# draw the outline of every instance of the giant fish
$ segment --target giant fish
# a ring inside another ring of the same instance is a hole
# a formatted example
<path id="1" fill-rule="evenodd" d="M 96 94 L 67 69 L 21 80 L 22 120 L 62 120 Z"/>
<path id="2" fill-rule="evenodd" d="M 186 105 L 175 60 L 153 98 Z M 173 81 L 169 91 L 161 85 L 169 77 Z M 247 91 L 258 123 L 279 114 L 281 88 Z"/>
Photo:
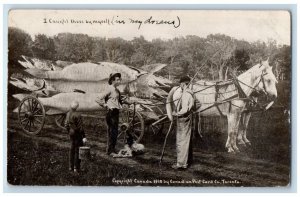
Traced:
<path id="1" fill-rule="evenodd" d="M 79 106 L 78 111 L 83 111 L 87 112 L 92 111 L 98 111 L 102 109 L 102 108 L 96 101 L 99 94 L 95 93 L 86 94 L 74 92 L 70 93 L 60 93 L 51 97 L 38 98 L 41 103 L 42 103 L 44 107 L 48 107 L 59 112 L 66 112 L 68 111 L 70 107 L 70 103 L 75 100 L 79 103 Z M 16 94 L 12 96 L 20 101 L 27 96 L 29 95 L 27 94 Z"/>
<path id="2" fill-rule="evenodd" d="M 78 63 L 70 65 L 61 70 L 55 71 L 47 71 L 35 68 L 29 68 L 24 71 L 37 78 L 53 80 L 59 80 L 82 81 L 99 81 L 108 78 L 111 73 L 115 73 L 117 72 L 122 73 L 122 79 L 125 81 L 131 81 L 136 79 L 141 74 L 145 74 L 146 72 L 126 66 L 126 65 L 119 64 L 108 62 L 90 63 L 92 62 L 86 62 L 82 63 Z"/>
<path id="3" fill-rule="evenodd" d="M 169 87 L 167 86 L 173 82 L 165 78 L 155 76 L 153 73 L 156 72 L 166 66 L 165 64 L 153 64 L 147 66 L 147 72 L 142 70 L 119 64 L 105 62 L 101 62 L 97 64 L 88 62 L 86 63 L 73 64 L 59 71 L 47 71 L 35 68 L 28 69 L 25 71 L 36 78 L 22 77 L 11 77 L 10 83 L 22 89 L 35 92 L 42 96 L 51 96 L 58 93 L 65 92 L 72 92 L 76 91 L 90 93 L 104 92 L 108 85 L 108 78 L 110 73 L 121 72 L 123 81 L 119 88 L 121 92 L 131 96 L 144 97 L 150 98 L 155 96 L 162 97 L 167 95 L 164 90 L 159 89 L 159 87 Z"/>
<path id="4" fill-rule="evenodd" d="M 25 90 L 34 92 L 41 96 L 51 96 L 60 93 L 76 92 L 89 93 L 99 93 L 105 91 L 109 86 L 107 79 L 98 81 L 79 81 L 57 80 L 49 80 L 30 78 L 26 77 L 20 78 L 11 77 L 10 83 L 15 86 Z M 167 96 L 167 92 L 155 86 L 161 84 L 155 81 L 156 77 L 152 74 L 145 74 L 140 76 L 137 79 L 130 82 L 122 82 L 118 87 L 122 94 L 126 94 L 126 95 L 144 98 L 148 98 L 163 97 Z"/>
<path id="5" fill-rule="evenodd" d="M 70 93 L 60 93 L 51 97 L 44 97 L 37 98 L 43 105 L 47 109 L 46 114 L 49 115 L 53 115 L 65 113 L 70 110 L 70 105 L 73 101 L 77 101 L 79 104 L 77 111 L 82 112 L 96 112 L 104 109 L 104 101 L 101 103 L 96 102 L 101 94 L 97 93 L 91 93 L 85 94 L 83 93 L 74 92 Z M 151 101 L 138 98 L 134 97 L 131 97 L 130 100 L 136 103 L 136 110 L 145 115 L 153 119 L 159 119 L 158 115 L 154 112 L 147 106 L 155 104 Z M 20 101 L 29 95 L 27 94 L 14 94 L 13 97 Z M 22 107 L 21 111 L 25 111 L 28 106 L 24 104 Z M 12 111 L 18 113 L 18 107 Z M 143 108 L 150 109 L 146 113 Z M 156 102 L 156 103 L 163 104 L 160 102 Z"/>

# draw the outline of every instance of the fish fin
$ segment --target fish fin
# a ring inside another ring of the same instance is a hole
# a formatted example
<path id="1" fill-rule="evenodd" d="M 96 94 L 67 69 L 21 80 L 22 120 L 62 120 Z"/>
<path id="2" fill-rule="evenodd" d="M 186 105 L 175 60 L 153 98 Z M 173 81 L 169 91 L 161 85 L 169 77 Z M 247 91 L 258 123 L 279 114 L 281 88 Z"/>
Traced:
<path id="1" fill-rule="evenodd" d="M 140 111 L 142 112 L 138 112 L 149 119 L 158 120 L 159 120 L 159 116 L 154 112 Z"/>
<path id="2" fill-rule="evenodd" d="M 149 107 L 147 105 L 141 104 L 141 106 L 142 106 L 152 112 L 154 111 Z"/>
<path id="3" fill-rule="evenodd" d="M 18 113 L 18 107 L 14 109 L 13 112 L 14 113 Z"/>
<path id="4" fill-rule="evenodd" d="M 73 92 L 76 92 L 85 94 L 86 92 L 82 90 L 78 89 L 74 89 Z"/>
<path id="5" fill-rule="evenodd" d="M 139 74 L 144 73 L 145 73 L 147 72 L 141 69 L 136 68 L 132 66 L 128 66 L 129 68 L 134 70 L 138 72 Z"/>
<path id="6" fill-rule="evenodd" d="M 153 93 L 154 96 L 161 99 L 164 99 L 164 97 L 156 93 Z"/>
<path id="7" fill-rule="evenodd" d="M 33 66 L 32 62 L 31 62 L 27 59 L 28 58 L 24 56 L 24 55 L 20 56 L 24 59 L 22 60 L 26 60 L 24 61 L 18 60 L 18 61 L 22 67 L 23 66 L 25 68 L 34 68 L 34 64 Z"/>
<path id="8" fill-rule="evenodd" d="M 154 67 L 156 68 L 154 68 L 149 72 L 153 74 L 154 73 L 159 71 L 168 65 L 166 64 L 158 64 Z"/>
<path id="9" fill-rule="evenodd" d="M 42 90 L 46 88 L 46 83 L 44 79 L 43 78 L 43 83 L 42 87 L 34 91 L 37 91 Z"/>
<path id="10" fill-rule="evenodd" d="M 160 86 L 171 87 L 162 82 L 155 80 L 155 83 L 159 86 Z"/>
<path id="11" fill-rule="evenodd" d="M 146 71 L 147 71 L 147 72 L 152 74 L 159 71 L 168 65 L 166 64 L 162 64 L 158 63 L 160 64 L 155 64 L 145 65 L 140 68 Z"/>
<path id="12" fill-rule="evenodd" d="M 20 101 L 24 99 L 26 97 L 30 95 L 28 94 L 16 94 L 12 95 L 13 97 Z"/>
<path id="13" fill-rule="evenodd" d="M 24 71 L 35 77 L 44 79 L 47 78 L 48 78 L 46 70 L 39 69 L 35 68 L 31 68 L 27 69 Z"/>
<path id="14" fill-rule="evenodd" d="M 45 113 L 48 115 L 56 115 L 66 113 L 62 111 L 57 109 L 50 109 Z"/>

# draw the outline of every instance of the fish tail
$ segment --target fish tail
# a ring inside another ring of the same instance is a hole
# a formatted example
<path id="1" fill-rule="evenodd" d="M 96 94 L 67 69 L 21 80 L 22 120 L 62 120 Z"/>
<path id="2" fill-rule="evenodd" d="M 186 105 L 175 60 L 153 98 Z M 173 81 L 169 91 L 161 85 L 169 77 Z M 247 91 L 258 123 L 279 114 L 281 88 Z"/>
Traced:
<path id="1" fill-rule="evenodd" d="M 20 101 L 22 101 L 26 96 L 27 98 L 28 94 L 16 94 L 12 95 L 13 97 Z"/>
<path id="2" fill-rule="evenodd" d="M 21 57 L 24 58 L 22 59 L 26 61 L 24 61 L 18 60 L 19 64 L 25 68 L 34 68 L 34 66 L 26 57 L 22 55 Z"/>
<path id="3" fill-rule="evenodd" d="M 18 107 L 14 109 L 13 112 L 14 113 L 18 113 Z"/>
<path id="4" fill-rule="evenodd" d="M 22 101 L 26 96 L 27 98 L 28 94 L 16 94 L 12 95 L 13 97 L 20 101 Z M 15 108 L 13 111 L 14 113 L 18 113 L 19 111 L 19 107 Z"/>

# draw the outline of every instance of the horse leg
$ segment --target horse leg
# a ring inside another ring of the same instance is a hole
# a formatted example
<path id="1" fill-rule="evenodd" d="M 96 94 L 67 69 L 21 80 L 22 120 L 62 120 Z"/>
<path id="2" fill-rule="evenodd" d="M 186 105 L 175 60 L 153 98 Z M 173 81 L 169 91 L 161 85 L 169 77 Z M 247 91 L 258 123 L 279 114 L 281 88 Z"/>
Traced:
<path id="1" fill-rule="evenodd" d="M 241 133 L 242 137 L 242 141 L 243 141 L 245 145 L 250 146 L 251 146 L 251 142 L 247 139 L 247 131 L 249 122 L 252 114 L 250 113 L 252 112 L 247 112 L 249 113 L 246 113 L 243 119 L 243 123 L 242 134 Z M 257 97 L 252 97 L 257 104 L 258 99 Z"/>
<path id="2" fill-rule="evenodd" d="M 227 115 L 228 123 L 228 136 L 227 140 L 226 145 L 225 145 L 228 150 L 228 152 L 239 152 L 239 150 L 236 144 L 238 128 L 240 119 L 240 113 L 232 113 Z"/>
<path id="3" fill-rule="evenodd" d="M 246 130 L 249 118 L 248 119 L 249 114 L 250 114 L 251 117 L 251 114 L 250 113 L 243 113 L 241 115 L 240 124 L 241 128 L 242 129 L 238 130 L 237 141 L 239 145 L 246 146 L 246 144 L 243 138 L 244 134 L 245 131 L 246 133 Z"/>
<path id="4" fill-rule="evenodd" d="M 234 151 L 230 145 L 230 136 L 232 128 L 231 129 L 232 124 L 229 123 L 233 121 L 231 119 L 233 118 L 229 115 L 227 115 L 228 126 L 227 135 L 228 133 L 227 140 L 225 146 L 225 147 L 228 151 L 229 152 L 234 152 Z"/>
<path id="5" fill-rule="evenodd" d="M 251 115 L 251 113 L 247 113 L 246 117 L 245 115 L 244 125 L 244 129 L 242 135 L 242 137 L 243 141 L 247 144 L 245 145 L 251 146 L 251 142 L 247 139 L 247 131 L 248 125 Z"/>
<path id="6" fill-rule="evenodd" d="M 232 144 L 234 145 L 232 145 L 234 149 L 236 152 L 240 152 L 237 146 L 237 137 L 240 121 L 241 117 L 241 113 L 239 112 L 238 112 L 234 114 L 234 125 L 233 130 L 234 128 L 233 135 L 233 139 Z"/>

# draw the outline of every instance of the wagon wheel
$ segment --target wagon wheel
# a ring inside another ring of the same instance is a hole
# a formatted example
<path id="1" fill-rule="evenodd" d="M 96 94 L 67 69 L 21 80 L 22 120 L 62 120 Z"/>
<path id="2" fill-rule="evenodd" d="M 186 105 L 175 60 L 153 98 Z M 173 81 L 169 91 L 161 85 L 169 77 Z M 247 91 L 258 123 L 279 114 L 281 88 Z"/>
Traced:
<path id="1" fill-rule="evenodd" d="M 133 113 L 135 112 L 131 109 L 127 108 L 123 108 L 120 112 L 119 117 L 119 132 L 118 139 L 124 143 L 126 143 L 126 132 L 130 132 L 136 142 L 139 142 L 142 138 L 144 134 L 144 122 L 143 118 L 140 113 L 137 112 Z M 134 119 L 133 117 L 134 114 Z"/>
<path id="2" fill-rule="evenodd" d="M 26 134 L 32 135 L 36 135 L 40 133 L 44 125 L 45 121 L 45 111 L 44 107 L 40 101 L 35 97 L 33 96 L 26 96 L 21 102 L 18 108 L 18 117 L 19 123 L 21 127 Z"/>
<path id="3" fill-rule="evenodd" d="M 66 130 L 66 128 L 64 126 L 65 121 L 66 117 L 66 114 L 65 113 L 63 114 L 56 115 L 55 120 L 56 125 L 60 128 L 64 130 Z"/>

